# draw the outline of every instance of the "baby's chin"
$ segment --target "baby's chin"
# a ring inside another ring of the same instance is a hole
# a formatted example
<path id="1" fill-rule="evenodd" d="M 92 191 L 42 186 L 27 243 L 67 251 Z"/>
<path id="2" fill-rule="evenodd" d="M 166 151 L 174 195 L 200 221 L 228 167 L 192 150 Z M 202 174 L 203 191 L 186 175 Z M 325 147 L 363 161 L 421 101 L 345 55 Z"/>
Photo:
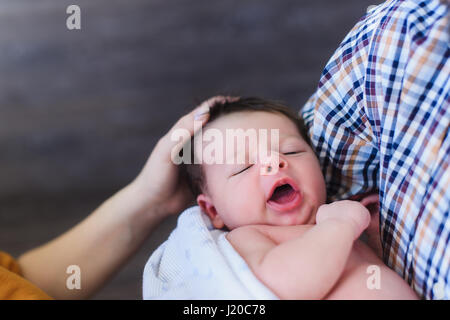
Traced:
<path id="1" fill-rule="evenodd" d="M 269 217 L 268 221 L 270 225 L 287 226 L 299 225 L 314 224 L 315 222 L 315 216 L 317 211 L 312 208 L 301 207 L 291 212 L 275 212 L 269 208 L 268 218 Z"/>
<path id="2" fill-rule="evenodd" d="M 309 219 L 306 219 L 300 215 L 291 215 L 293 216 L 288 216 L 278 217 L 269 223 L 273 225 L 284 226 L 288 226 L 301 225 L 308 224 Z"/>
<path id="3" fill-rule="evenodd" d="M 312 206 L 306 205 L 289 212 L 277 212 L 269 208 L 264 209 L 259 213 L 255 214 L 255 211 L 252 215 L 253 215 L 254 219 L 248 220 L 236 221 L 236 220 L 231 223 L 227 223 L 226 219 L 224 219 L 225 226 L 219 230 L 230 231 L 239 227 L 250 225 L 260 225 L 283 226 L 306 225 L 311 224 L 315 224 L 315 217 L 318 209 Z"/>

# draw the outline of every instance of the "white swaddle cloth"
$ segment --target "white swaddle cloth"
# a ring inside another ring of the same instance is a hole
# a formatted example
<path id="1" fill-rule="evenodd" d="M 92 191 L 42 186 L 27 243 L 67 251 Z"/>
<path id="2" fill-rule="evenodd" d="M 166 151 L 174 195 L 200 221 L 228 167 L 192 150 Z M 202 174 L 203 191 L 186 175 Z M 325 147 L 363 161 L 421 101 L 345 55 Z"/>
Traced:
<path id="1" fill-rule="evenodd" d="M 202 213 L 199 207 L 195 206 L 185 210 L 179 217 L 176 228 L 172 232 L 169 237 L 151 256 L 145 266 L 143 277 L 143 299 L 279 299 L 268 288 L 257 279 L 241 256 L 237 253 L 225 237 L 227 232 L 215 229 L 206 214 Z"/>

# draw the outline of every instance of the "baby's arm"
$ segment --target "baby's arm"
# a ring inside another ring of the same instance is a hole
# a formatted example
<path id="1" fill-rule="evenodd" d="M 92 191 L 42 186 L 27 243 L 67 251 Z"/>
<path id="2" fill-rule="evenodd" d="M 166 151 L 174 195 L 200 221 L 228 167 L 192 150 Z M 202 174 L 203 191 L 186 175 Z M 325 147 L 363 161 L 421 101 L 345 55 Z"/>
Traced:
<path id="1" fill-rule="evenodd" d="M 353 201 L 340 201 L 329 205 L 322 206 L 319 210 L 317 216 L 317 224 L 305 231 L 305 226 L 283 227 L 251 226 L 247 226 L 235 229 L 227 235 L 228 240 L 249 265 L 255 275 L 282 299 L 321 299 L 330 291 L 339 278 L 343 271 L 352 248 L 354 241 L 367 226 L 369 221 L 369 213 L 362 205 Z M 284 243 L 278 239 L 285 239 Z M 290 234 L 293 239 L 288 239 Z"/>

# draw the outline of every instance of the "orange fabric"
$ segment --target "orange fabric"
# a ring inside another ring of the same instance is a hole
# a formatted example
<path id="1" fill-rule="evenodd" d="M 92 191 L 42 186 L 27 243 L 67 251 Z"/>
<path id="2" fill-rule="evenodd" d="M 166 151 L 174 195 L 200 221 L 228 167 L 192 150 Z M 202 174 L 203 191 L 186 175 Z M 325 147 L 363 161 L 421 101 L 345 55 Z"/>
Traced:
<path id="1" fill-rule="evenodd" d="M 8 254 L 0 251 L 0 300 L 50 300 L 51 298 L 41 290 L 30 282 L 22 277 L 19 264 Z"/>

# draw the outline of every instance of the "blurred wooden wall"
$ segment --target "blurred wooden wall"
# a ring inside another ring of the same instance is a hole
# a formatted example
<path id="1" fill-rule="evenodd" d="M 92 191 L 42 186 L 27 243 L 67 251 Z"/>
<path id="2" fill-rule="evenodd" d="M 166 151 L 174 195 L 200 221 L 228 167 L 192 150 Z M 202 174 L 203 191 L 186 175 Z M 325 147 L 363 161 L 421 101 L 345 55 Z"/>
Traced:
<path id="1" fill-rule="evenodd" d="M 55 237 L 85 217 L 108 197 L 132 180 L 145 162 L 156 141 L 178 118 L 203 99 L 219 93 L 259 96 L 285 101 L 296 109 L 300 108 L 316 86 L 323 67 L 344 36 L 364 13 L 371 0 L 286 0 L 280 1 L 240 0 L 130 0 L 126 1 L 0 0 L 0 249 L 17 255 Z M 165 221 L 124 269 L 94 298 L 101 299 L 140 299 L 143 267 L 149 255 L 166 238 L 176 221 L 174 217 Z M 66 27 L 66 8 L 70 3 L 81 6 L 82 30 L 69 32 Z"/>

